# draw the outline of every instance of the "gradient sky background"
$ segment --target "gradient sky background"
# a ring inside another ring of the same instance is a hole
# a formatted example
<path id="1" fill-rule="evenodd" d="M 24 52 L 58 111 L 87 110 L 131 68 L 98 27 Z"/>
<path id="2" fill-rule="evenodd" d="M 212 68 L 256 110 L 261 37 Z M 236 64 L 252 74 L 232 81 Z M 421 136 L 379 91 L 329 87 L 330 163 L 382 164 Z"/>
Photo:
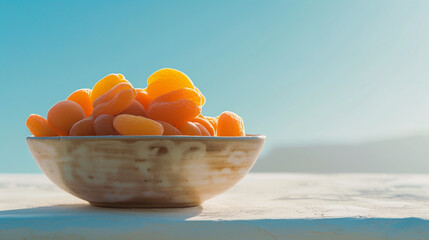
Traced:
<path id="1" fill-rule="evenodd" d="M 265 152 L 278 145 L 353 141 L 429 132 L 429 1 L 211 1 L 0 1 L 0 64 L 1 78 L 0 99 L 1 105 L 0 172 L 40 172 L 27 149 L 24 137 L 30 134 L 24 123 L 29 114 L 35 113 L 45 116 L 51 106 L 79 88 L 90 88 L 100 79 L 111 72 L 122 73 L 137 87 L 145 87 L 147 77 L 156 70 L 165 67 L 176 68 L 188 74 L 208 99 L 203 111 L 205 115 L 215 116 L 226 110 L 233 111 L 244 117 L 247 133 L 262 133 L 268 136 Z"/>

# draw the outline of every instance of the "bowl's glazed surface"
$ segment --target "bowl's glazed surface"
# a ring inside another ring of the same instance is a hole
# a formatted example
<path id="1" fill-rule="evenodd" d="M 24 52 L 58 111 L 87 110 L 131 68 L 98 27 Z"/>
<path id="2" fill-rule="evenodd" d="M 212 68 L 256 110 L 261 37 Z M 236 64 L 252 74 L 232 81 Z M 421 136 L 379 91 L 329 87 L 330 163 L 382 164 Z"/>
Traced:
<path id="1" fill-rule="evenodd" d="M 265 140 L 265 136 L 255 135 L 243 137 L 203 137 L 181 136 L 107 136 L 85 137 L 27 137 L 27 144 L 34 158 L 42 170 L 57 186 L 70 193 L 97 206 L 120 207 L 184 207 L 198 205 L 208 199 L 225 191 L 241 180 L 254 164 L 261 150 Z"/>

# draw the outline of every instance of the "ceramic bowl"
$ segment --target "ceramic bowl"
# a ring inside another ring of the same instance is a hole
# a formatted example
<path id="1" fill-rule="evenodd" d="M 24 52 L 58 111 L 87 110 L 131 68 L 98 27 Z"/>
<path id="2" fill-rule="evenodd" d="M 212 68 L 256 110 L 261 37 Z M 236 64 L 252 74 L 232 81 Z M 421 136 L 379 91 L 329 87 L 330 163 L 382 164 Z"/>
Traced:
<path id="1" fill-rule="evenodd" d="M 27 143 L 33 157 L 47 177 L 59 187 L 67 192 L 96 206 L 117 207 L 185 207 L 198 205 L 230 188 L 246 175 L 256 161 L 265 141 L 265 136 L 259 135 L 249 135 L 245 137 L 209 137 L 187 136 L 100 136 L 78 137 L 27 137 Z"/>

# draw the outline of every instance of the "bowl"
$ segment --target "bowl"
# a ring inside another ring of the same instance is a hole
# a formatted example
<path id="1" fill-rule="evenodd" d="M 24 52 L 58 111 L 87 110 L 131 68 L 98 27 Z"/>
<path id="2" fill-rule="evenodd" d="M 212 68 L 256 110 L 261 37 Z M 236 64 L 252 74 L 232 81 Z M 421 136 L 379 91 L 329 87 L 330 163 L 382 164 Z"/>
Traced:
<path id="1" fill-rule="evenodd" d="M 259 135 L 248 135 L 244 137 L 213 137 L 191 136 L 96 136 L 74 137 L 27 137 L 26 141 L 33 157 L 46 176 L 61 189 L 96 206 L 113 207 L 187 207 L 199 205 L 208 199 L 220 194 L 230 188 L 243 178 L 254 164 L 265 142 L 265 136 Z"/>

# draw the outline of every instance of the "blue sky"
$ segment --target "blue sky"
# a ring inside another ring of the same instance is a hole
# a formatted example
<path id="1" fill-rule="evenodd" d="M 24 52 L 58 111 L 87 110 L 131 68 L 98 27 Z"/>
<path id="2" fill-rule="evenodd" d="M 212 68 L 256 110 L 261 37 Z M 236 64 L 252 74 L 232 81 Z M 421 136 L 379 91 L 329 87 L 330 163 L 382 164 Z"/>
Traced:
<path id="1" fill-rule="evenodd" d="M 176 68 L 188 74 L 208 99 L 203 114 L 215 116 L 226 110 L 234 111 L 243 117 L 248 133 L 266 133 L 268 139 L 265 151 L 282 144 L 298 144 L 363 140 L 368 139 L 429 132 L 429 13 L 429 1 L 190 1 L 0 1 L 0 65 L 1 77 L 0 100 L 2 107 L 0 149 L 2 156 L 0 172 L 39 172 L 26 147 L 25 138 L 29 133 L 25 126 L 26 117 L 33 112 L 45 116 L 51 106 L 79 88 L 91 88 L 97 80 L 110 73 L 122 73 L 137 87 L 145 87 L 147 77 L 156 70 L 165 67 Z"/>

